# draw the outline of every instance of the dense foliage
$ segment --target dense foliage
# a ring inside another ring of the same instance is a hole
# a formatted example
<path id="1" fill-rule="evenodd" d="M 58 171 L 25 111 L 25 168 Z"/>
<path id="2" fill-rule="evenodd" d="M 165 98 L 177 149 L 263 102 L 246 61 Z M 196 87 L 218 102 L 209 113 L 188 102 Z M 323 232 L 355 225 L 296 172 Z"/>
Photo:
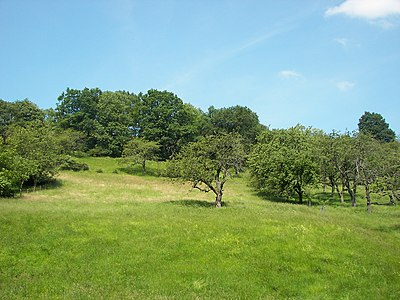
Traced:
<path id="1" fill-rule="evenodd" d="M 252 152 L 250 158 L 250 169 L 257 186 L 260 191 L 270 194 L 289 197 L 297 195 L 299 202 L 302 203 L 306 188 L 316 182 L 318 167 L 314 147 L 312 131 L 301 126 L 297 126 L 284 130 L 266 130 L 260 135 L 259 140 Z"/>
<path id="2" fill-rule="evenodd" d="M 219 135 L 207 136 L 196 142 L 190 143 L 185 146 L 175 160 L 171 162 L 169 173 L 173 176 L 179 177 L 191 182 L 193 187 L 202 191 L 207 192 L 211 191 L 216 195 L 215 206 L 222 207 L 222 198 L 225 184 L 229 177 L 240 171 L 244 164 L 245 158 L 245 153 L 242 141 L 240 135 L 223 133 Z"/>
<path id="3" fill-rule="evenodd" d="M 298 126 L 285 130 L 269 130 L 262 133 L 250 156 L 250 170 L 258 190 L 266 194 L 289 198 L 296 194 L 298 199 L 302 204 L 303 195 L 307 195 L 307 187 L 312 187 L 318 184 L 331 187 L 331 194 L 337 193 L 343 203 L 347 192 L 352 206 L 356 206 L 356 197 L 362 187 L 369 211 L 371 207 L 371 193 L 378 193 L 389 196 L 390 203 L 394 204 L 394 198 L 399 200 L 400 148 L 398 142 L 383 143 L 372 136 L 359 132 L 341 134 L 337 132 L 328 134 Z"/>
<path id="4" fill-rule="evenodd" d="M 0 190 L 1 196 L 14 195 L 26 185 L 35 186 L 53 179 L 59 168 L 76 170 L 87 169 L 73 160 L 72 156 L 104 156 L 121 157 L 127 165 L 140 164 L 145 173 L 147 160 L 174 160 L 175 175 L 191 182 L 195 188 L 210 190 L 216 194 L 216 205 L 220 206 L 224 184 L 233 170 L 237 173 L 245 166 L 249 167 L 256 188 L 262 193 L 288 199 L 297 198 L 301 204 L 311 188 L 323 185 L 324 189 L 330 185 L 332 195 L 337 193 L 343 204 L 347 193 L 353 207 L 357 204 L 357 195 L 362 189 L 370 208 L 372 193 L 387 195 L 393 204 L 399 197 L 400 147 L 394 133 L 380 114 L 367 112 L 359 119 L 358 132 L 341 134 L 335 131 L 329 134 L 299 125 L 289 129 L 271 130 L 260 124 L 257 114 L 246 107 L 240 106 L 217 108 L 211 106 L 206 113 L 186 102 L 171 92 L 154 90 L 136 95 L 125 91 L 103 91 L 98 88 L 68 89 L 60 95 L 56 109 L 42 110 L 28 100 L 9 102 L 0 100 Z"/>
<path id="5" fill-rule="evenodd" d="M 366 111 L 361 117 L 358 124 L 358 131 L 363 134 L 368 135 L 381 142 L 385 142 L 387 143 L 395 141 L 396 135 L 393 130 L 389 128 L 389 125 L 381 115 L 377 113 L 371 113 Z"/>
<path id="6" fill-rule="evenodd" d="M 160 143 L 160 155 L 161 159 L 165 160 L 178 153 L 180 148 L 187 143 L 193 141 L 201 134 L 204 116 L 201 111 L 188 104 L 186 104 L 174 94 L 166 91 L 161 92 L 156 90 L 150 90 L 145 94 L 139 94 L 136 108 L 137 116 L 137 135 L 149 141 Z"/>

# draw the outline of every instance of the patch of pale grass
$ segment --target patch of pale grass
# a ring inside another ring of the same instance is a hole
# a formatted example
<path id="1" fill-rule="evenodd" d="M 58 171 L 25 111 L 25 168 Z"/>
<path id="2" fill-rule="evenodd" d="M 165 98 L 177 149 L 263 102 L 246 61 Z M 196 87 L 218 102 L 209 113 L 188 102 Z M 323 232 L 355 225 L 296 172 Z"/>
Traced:
<path id="1" fill-rule="evenodd" d="M 204 201 L 213 201 L 213 195 L 203 193 L 192 189 L 188 183 L 174 182 L 165 178 L 157 178 L 133 176 L 125 174 L 82 173 L 62 172 L 57 179 L 63 183 L 59 190 L 49 190 L 26 194 L 22 198 L 27 201 L 59 201 L 84 202 L 100 202 L 104 203 L 125 202 L 164 202 L 190 199 Z"/>

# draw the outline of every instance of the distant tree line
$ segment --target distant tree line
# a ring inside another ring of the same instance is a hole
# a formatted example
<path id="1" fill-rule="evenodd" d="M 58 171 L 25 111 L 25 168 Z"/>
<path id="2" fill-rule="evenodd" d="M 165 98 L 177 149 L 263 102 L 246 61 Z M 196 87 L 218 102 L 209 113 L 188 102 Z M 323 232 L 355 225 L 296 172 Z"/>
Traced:
<path id="1" fill-rule="evenodd" d="M 0 100 L 0 196 L 11 196 L 19 192 L 27 185 L 34 187 L 52 180 L 60 168 L 79 169 L 86 168 L 74 161 L 72 157 L 83 155 L 121 157 L 125 164 L 139 164 L 146 173 L 146 161 L 151 160 L 169 161 L 168 175 L 192 182 L 194 188 L 205 191 L 212 191 L 216 197 L 216 206 L 221 207 L 224 186 L 229 177 L 238 174 L 248 167 L 254 185 L 259 192 L 276 197 L 295 198 L 301 203 L 310 196 L 309 190 L 318 186 L 329 187 L 332 195 L 336 193 L 343 203 L 345 193 L 349 195 L 352 205 L 356 205 L 356 195 L 360 187 L 364 189 L 368 206 L 371 204 L 370 193 L 375 192 L 387 195 L 392 203 L 399 198 L 400 182 L 400 147 L 394 133 L 380 114 L 366 112 L 359 120 L 358 131 L 351 133 L 339 133 L 335 131 L 329 134 L 299 125 L 288 129 L 271 129 L 260 124 L 257 114 L 246 107 L 236 106 L 225 108 L 216 108 L 212 106 L 205 112 L 185 102 L 176 95 L 167 91 L 150 90 L 146 93 L 135 94 L 125 91 L 103 91 L 97 88 L 68 89 L 59 96 L 55 109 L 42 110 L 28 100 L 9 102 Z"/>

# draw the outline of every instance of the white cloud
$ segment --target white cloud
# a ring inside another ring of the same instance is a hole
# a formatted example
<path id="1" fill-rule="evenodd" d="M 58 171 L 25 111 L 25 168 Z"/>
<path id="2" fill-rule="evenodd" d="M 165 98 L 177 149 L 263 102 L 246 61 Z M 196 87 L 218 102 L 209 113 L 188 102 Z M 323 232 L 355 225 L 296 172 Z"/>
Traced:
<path id="1" fill-rule="evenodd" d="M 301 77 L 301 74 L 295 71 L 291 70 L 283 70 L 279 72 L 279 77 L 286 79 L 294 78 L 298 78 Z"/>
<path id="2" fill-rule="evenodd" d="M 337 82 L 336 85 L 339 90 L 343 92 L 346 92 L 351 89 L 355 86 L 355 83 L 347 81 L 339 81 L 341 82 Z"/>
<path id="3" fill-rule="evenodd" d="M 347 15 L 351 17 L 355 17 L 362 18 L 370 20 L 375 20 L 389 17 L 395 15 L 400 15 L 400 0 L 347 0 L 337 6 L 331 7 L 325 11 L 325 16 L 331 16 L 339 14 L 343 14 Z"/>

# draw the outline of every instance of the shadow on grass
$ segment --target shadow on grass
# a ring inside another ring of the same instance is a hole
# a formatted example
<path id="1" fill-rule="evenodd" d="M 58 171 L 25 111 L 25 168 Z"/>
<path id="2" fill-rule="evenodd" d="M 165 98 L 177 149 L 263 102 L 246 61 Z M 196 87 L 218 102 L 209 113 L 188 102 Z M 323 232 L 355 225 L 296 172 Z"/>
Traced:
<path id="1" fill-rule="evenodd" d="M 63 186 L 63 182 L 60 180 L 55 179 L 45 183 L 41 183 L 34 187 L 33 184 L 29 183 L 23 187 L 22 192 L 23 193 L 29 193 L 44 190 L 50 190 L 57 189 Z M 16 193 L 16 195 L 19 195 L 19 193 Z"/>
<path id="2" fill-rule="evenodd" d="M 314 193 L 308 197 L 304 196 L 302 204 L 298 199 L 293 197 L 278 196 L 276 195 L 261 192 L 257 192 L 256 195 L 266 201 L 278 203 L 282 203 L 300 205 L 305 205 L 314 206 L 323 205 L 334 206 L 343 205 L 338 198 L 332 197 L 330 193 L 323 193 L 325 192 L 318 193 Z M 351 205 L 350 200 L 349 200 L 343 204 L 346 205 Z"/>
<path id="3" fill-rule="evenodd" d="M 277 196 L 272 194 L 261 192 L 256 192 L 255 194 L 259 197 L 266 201 L 274 202 L 279 203 L 299 204 L 298 200 L 292 199 L 285 197 L 281 196 Z"/>
<path id="4" fill-rule="evenodd" d="M 340 205 L 345 206 L 351 206 L 351 199 L 346 195 L 344 198 L 344 202 L 342 203 L 339 197 L 336 193 L 333 195 L 329 192 L 319 192 L 311 194 L 314 201 L 319 204 L 323 204 L 331 206 L 336 206 Z M 359 201 L 361 199 L 356 198 L 356 201 Z"/>
<path id="5" fill-rule="evenodd" d="M 128 167 L 123 167 L 116 169 L 117 174 L 119 172 L 125 173 L 131 175 L 145 177 L 143 176 L 158 177 L 162 176 L 161 171 L 156 169 L 150 168 L 146 168 L 146 172 L 144 172 L 142 168 L 139 166 L 132 166 Z"/>
<path id="6" fill-rule="evenodd" d="M 192 207 L 197 208 L 201 207 L 208 208 L 214 208 L 215 206 L 215 202 L 210 202 L 202 200 L 174 200 L 176 201 L 172 201 L 166 202 L 175 205 L 187 207 Z M 227 207 L 228 206 L 226 202 L 223 202 L 223 207 Z"/>

